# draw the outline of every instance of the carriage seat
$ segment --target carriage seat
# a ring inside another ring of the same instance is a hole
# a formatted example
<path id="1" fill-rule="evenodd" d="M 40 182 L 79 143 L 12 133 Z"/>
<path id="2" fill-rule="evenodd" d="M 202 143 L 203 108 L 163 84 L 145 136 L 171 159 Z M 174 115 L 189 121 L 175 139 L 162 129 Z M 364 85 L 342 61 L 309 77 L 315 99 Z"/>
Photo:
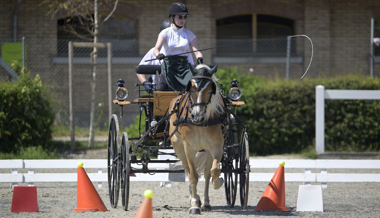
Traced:
<path id="1" fill-rule="evenodd" d="M 156 74 L 156 72 L 161 73 L 161 65 L 137 65 L 135 69 L 135 72 L 139 74 Z"/>

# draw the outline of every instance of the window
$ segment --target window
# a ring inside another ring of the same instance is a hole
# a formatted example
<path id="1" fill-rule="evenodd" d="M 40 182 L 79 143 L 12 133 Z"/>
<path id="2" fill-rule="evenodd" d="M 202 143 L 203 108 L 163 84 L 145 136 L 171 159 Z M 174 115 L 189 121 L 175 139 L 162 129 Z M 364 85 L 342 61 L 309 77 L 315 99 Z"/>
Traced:
<path id="1" fill-rule="evenodd" d="M 91 22 L 90 24 L 88 20 L 92 18 L 76 17 L 66 17 L 68 18 L 59 19 L 57 22 L 57 33 L 58 39 L 91 39 L 92 37 L 90 33 L 91 29 Z"/>
<path id="2" fill-rule="evenodd" d="M 218 20 L 217 21 L 217 39 L 251 39 L 252 37 L 252 15 L 243 15 L 241 16 L 237 16 L 225 18 Z"/>
<path id="3" fill-rule="evenodd" d="M 217 56 L 283 56 L 286 54 L 287 44 L 287 40 L 286 36 L 293 35 L 294 21 L 292 20 L 276 16 L 251 14 L 252 15 L 245 15 L 229 17 L 217 20 L 217 45 L 220 46 L 231 44 L 237 44 L 234 46 L 228 46 L 217 49 Z M 295 46 L 292 41 L 292 52 L 295 53 Z"/>
<path id="4" fill-rule="evenodd" d="M 117 39 L 121 40 L 130 39 L 135 39 L 136 37 L 136 31 L 135 22 L 132 20 L 121 18 L 110 17 L 104 22 L 105 17 L 101 17 L 101 22 L 102 24 L 100 34 L 102 39 Z"/>
<path id="5" fill-rule="evenodd" d="M 113 55 L 115 57 L 135 57 L 139 55 L 138 48 L 136 25 L 136 21 L 118 17 L 111 17 L 104 22 L 105 16 L 101 16 L 99 20 L 99 42 L 111 42 Z M 80 23 L 79 18 L 64 18 L 57 21 L 58 50 L 57 55 L 59 57 L 67 57 L 68 51 L 68 41 L 93 41 L 93 35 L 90 33 L 93 28 L 93 24 L 90 19 L 82 19 Z M 92 52 L 93 48 L 76 48 L 75 56 L 87 57 Z M 107 53 L 107 49 L 99 49 L 98 57 L 106 57 Z"/>
<path id="6" fill-rule="evenodd" d="M 88 21 L 90 18 L 87 19 L 83 17 L 79 18 L 73 17 L 68 17 L 57 20 L 57 57 L 68 57 L 68 41 L 90 41 L 93 37 L 90 32 L 91 30 L 91 23 Z M 79 48 L 81 52 L 75 51 L 78 53 L 74 56 L 84 56 L 88 57 L 92 50 L 91 48 Z"/>
<path id="7" fill-rule="evenodd" d="M 139 54 L 137 36 L 136 22 L 132 20 L 124 18 L 118 17 L 111 17 L 105 21 L 103 20 L 107 17 L 101 17 L 101 24 L 102 22 L 100 33 L 101 41 L 106 42 L 112 42 L 112 51 L 114 57 L 137 57 Z M 105 55 L 106 51 L 102 51 Z"/>

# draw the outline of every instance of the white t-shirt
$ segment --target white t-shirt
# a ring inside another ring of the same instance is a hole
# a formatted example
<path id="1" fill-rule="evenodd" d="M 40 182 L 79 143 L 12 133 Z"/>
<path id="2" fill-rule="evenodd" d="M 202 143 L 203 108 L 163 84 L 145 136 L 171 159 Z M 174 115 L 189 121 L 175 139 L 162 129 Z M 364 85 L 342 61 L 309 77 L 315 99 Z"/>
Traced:
<path id="1" fill-rule="evenodd" d="M 150 49 L 142 59 L 139 64 L 140 65 L 160 65 L 160 64 L 159 60 L 147 61 L 146 63 L 146 60 L 156 59 L 156 58 L 153 52 L 154 51 L 154 47 L 151 49 Z M 163 49 L 161 49 L 161 52 L 163 52 Z"/>
<path id="2" fill-rule="evenodd" d="M 146 61 L 147 60 L 156 59 L 153 52 L 154 51 L 154 47 L 150 49 L 142 59 L 139 64 L 140 65 L 160 65 L 162 64 L 158 61 L 160 60 Z M 188 59 L 189 63 L 194 64 L 192 55 L 190 54 L 189 53 Z M 165 54 L 164 49 L 163 47 L 161 50 L 161 53 Z"/>
<path id="3" fill-rule="evenodd" d="M 196 38 L 196 36 L 189 30 L 185 28 L 182 28 L 178 30 L 174 27 L 170 27 L 165 29 L 160 32 L 160 35 L 162 35 L 166 41 L 163 46 L 164 50 L 163 54 L 168 56 L 171 55 L 177 55 L 186 52 L 190 52 L 191 50 L 190 46 L 190 42 Z M 192 53 L 186 53 L 188 54 L 183 54 L 180 56 L 184 56 L 188 57 L 188 59 L 189 63 L 194 64 L 192 56 Z"/>

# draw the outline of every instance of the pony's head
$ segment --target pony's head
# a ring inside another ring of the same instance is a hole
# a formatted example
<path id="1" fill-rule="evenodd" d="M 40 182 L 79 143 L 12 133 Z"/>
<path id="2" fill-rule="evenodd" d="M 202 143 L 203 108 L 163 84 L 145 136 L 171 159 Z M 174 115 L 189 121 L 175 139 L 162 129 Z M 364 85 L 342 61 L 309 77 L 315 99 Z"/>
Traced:
<path id="1" fill-rule="evenodd" d="M 190 98 L 190 109 L 191 119 L 193 123 L 198 124 L 202 123 L 204 121 L 209 119 L 223 111 L 220 95 L 216 95 L 218 91 L 216 83 L 217 79 L 214 74 L 215 74 L 217 70 L 217 65 L 212 68 L 208 66 L 203 64 L 199 64 L 195 69 L 191 64 L 190 69 L 193 75 L 187 86 L 186 90 L 189 94 Z"/>

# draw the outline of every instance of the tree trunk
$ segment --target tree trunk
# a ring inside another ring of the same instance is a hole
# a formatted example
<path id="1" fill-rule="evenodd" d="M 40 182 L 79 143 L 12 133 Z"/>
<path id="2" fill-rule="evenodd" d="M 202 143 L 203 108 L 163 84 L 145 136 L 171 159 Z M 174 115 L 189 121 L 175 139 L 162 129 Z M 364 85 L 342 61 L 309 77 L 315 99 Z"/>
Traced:
<path id="1" fill-rule="evenodd" d="M 91 93 L 91 103 L 90 122 L 89 143 L 89 148 L 93 148 L 94 138 L 94 129 L 95 111 L 95 107 L 96 87 L 96 74 L 97 54 L 97 47 L 94 47 L 94 49 L 92 55 L 92 81 L 91 86 L 92 84 Z M 98 7 L 97 0 L 94 0 L 94 43 L 98 43 Z"/>

